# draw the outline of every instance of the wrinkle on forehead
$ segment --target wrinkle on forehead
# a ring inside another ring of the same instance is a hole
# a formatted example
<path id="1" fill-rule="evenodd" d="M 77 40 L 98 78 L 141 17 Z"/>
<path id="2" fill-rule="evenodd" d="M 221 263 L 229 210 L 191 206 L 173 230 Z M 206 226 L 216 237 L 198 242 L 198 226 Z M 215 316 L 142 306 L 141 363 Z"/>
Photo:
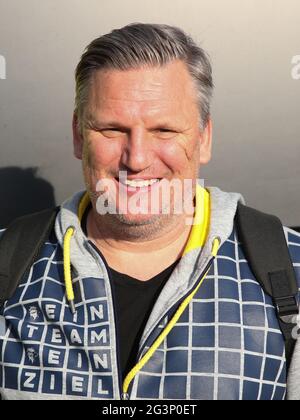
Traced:
<path id="1" fill-rule="evenodd" d="M 142 123 L 153 125 L 157 120 L 167 119 L 185 128 L 189 125 L 188 121 L 193 113 L 198 116 L 198 109 L 194 84 L 184 63 L 177 61 L 163 67 L 147 67 L 125 71 L 114 70 L 94 72 L 91 87 L 88 106 L 85 113 L 86 119 L 94 120 L 103 123 L 115 120 L 126 125 Z"/>
<path id="2" fill-rule="evenodd" d="M 178 60 L 161 67 L 143 67 L 136 69 L 123 71 L 119 70 L 100 70 L 93 73 L 90 93 L 91 99 L 98 101 L 101 100 L 110 100 L 115 101 L 119 100 L 126 101 L 134 101 L 141 102 L 155 100 L 171 100 L 191 95 L 196 97 L 195 86 L 185 64 Z"/>

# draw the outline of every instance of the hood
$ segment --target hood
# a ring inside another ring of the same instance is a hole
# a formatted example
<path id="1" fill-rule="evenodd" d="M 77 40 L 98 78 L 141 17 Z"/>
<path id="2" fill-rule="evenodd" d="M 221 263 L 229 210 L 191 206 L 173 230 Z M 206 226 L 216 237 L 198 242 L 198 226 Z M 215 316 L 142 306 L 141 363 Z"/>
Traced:
<path id="1" fill-rule="evenodd" d="M 239 201 L 245 205 L 245 201 L 242 195 L 238 193 L 225 192 L 215 187 L 205 187 L 210 196 L 210 216 L 209 231 L 206 243 L 204 249 L 208 247 L 214 237 L 218 236 L 221 241 L 220 246 L 227 240 L 231 233 L 233 228 L 233 223 Z M 63 239 L 66 232 L 69 227 L 74 227 L 75 231 L 72 240 L 72 250 L 71 254 L 75 259 L 71 261 L 74 266 L 78 265 L 82 268 L 86 268 L 86 264 L 76 258 L 78 256 L 82 253 L 86 256 L 85 245 L 87 238 L 82 230 L 78 215 L 79 211 L 80 203 L 86 191 L 81 191 L 76 193 L 62 204 L 55 223 L 55 232 L 59 242 L 63 247 Z"/>
<path id="2" fill-rule="evenodd" d="M 209 193 L 210 199 L 210 212 L 208 233 L 204 246 L 193 247 L 190 251 L 184 254 L 161 293 L 147 324 L 144 334 L 146 336 L 153 326 L 166 310 L 176 303 L 179 298 L 193 287 L 197 273 L 201 274 L 211 255 L 212 246 L 215 238 L 219 238 L 219 248 L 228 239 L 232 232 L 238 202 L 244 203 L 244 199 L 240 194 L 223 192 L 219 188 L 213 187 L 209 187 L 205 189 Z M 64 250 L 64 255 L 69 251 L 69 255 L 65 260 L 65 277 L 67 277 L 68 268 L 71 264 L 73 272 L 82 277 L 107 278 L 105 264 L 100 255 L 93 250 L 89 241 L 82 230 L 80 220 L 82 214 L 88 203 L 88 197 L 84 191 L 80 191 L 63 203 L 56 219 L 55 226 L 55 230 L 58 241 Z M 66 234 L 71 227 L 73 231 L 69 238 L 69 248 L 65 243 Z M 71 284 L 72 280 L 70 277 L 69 281 Z"/>

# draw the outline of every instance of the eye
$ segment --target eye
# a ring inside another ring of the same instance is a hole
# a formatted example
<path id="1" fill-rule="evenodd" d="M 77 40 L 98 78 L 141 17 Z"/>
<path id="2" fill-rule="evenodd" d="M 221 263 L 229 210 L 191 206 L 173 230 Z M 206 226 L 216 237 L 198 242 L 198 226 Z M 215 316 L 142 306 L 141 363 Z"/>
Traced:
<path id="1" fill-rule="evenodd" d="M 173 130 L 169 128 L 158 128 L 160 129 L 156 130 L 157 136 L 164 139 L 168 139 L 173 137 L 177 134 L 176 131 Z"/>
<path id="2" fill-rule="evenodd" d="M 104 136 L 109 138 L 113 138 L 118 137 L 124 133 L 121 129 L 115 128 L 105 128 L 98 131 Z"/>

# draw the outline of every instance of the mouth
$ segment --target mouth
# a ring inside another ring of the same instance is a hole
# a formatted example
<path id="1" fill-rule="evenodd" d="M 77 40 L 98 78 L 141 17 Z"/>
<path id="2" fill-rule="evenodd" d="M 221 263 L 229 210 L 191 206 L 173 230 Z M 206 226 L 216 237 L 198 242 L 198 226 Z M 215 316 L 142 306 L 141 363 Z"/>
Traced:
<path id="1" fill-rule="evenodd" d="M 148 192 L 159 186 L 159 185 L 163 178 L 140 179 L 130 180 L 126 178 L 115 178 L 116 181 L 123 190 L 127 192 L 134 192 L 132 193 L 141 192 Z"/>

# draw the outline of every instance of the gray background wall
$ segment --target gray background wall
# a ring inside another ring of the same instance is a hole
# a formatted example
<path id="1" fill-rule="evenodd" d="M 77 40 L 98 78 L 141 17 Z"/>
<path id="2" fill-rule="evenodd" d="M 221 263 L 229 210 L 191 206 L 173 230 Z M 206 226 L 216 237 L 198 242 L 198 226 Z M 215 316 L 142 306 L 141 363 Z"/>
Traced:
<path id="1" fill-rule="evenodd" d="M 113 29 L 136 21 L 174 24 L 189 32 L 209 53 L 212 59 L 216 87 L 212 111 L 214 123 L 214 151 L 212 163 L 201 173 L 207 185 L 216 185 L 227 191 L 243 192 L 248 204 L 265 211 L 277 213 L 287 225 L 300 225 L 300 149 L 299 145 L 300 125 L 300 80 L 292 77 L 292 58 L 300 53 L 300 0 L 109 0 L 0 0 L 0 54 L 6 61 L 6 80 L 0 80 L 0 223 L 4 224 L 17 213 L 38 209 L 51 203 L 59 203 L 75 191 L 83 188 L 80 163 L 72 157 L 71 121 L 74 96 L 74 69 L 84 48 L 92 39 Z"/>

